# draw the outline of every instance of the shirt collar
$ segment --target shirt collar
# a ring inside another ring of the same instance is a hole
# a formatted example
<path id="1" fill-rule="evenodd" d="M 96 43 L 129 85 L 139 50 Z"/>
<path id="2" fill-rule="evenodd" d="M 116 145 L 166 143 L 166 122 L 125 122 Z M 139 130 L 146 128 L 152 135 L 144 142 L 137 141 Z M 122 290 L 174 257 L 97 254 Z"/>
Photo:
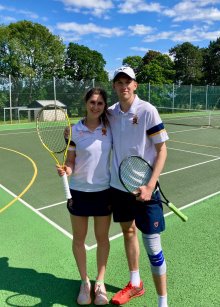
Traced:
<path id="1" fill-rule="evenodd" d="M 138 98 L 137 94 L 135 94 L 135 97 L 132 103 L 130 108 L 126 113 L 136 114 L 137 104 L 138 106 L 139 96 Z M 117 108 L 118 113 L 120 114 L 121 113 L 125 113 L 121 110 L 120 105 L 120 103 L 118 103 Z"/>
<path id="2" fill-rule="evenodd" d="M 81 119 L 78 123 L 78 125 L 76 125 L 76 130 L 81 131 L 90 131 L 87 126 L 84 125 L 83 122 L 84 119 Z M 99 130 L 103 128 L 104 126 L 102 122 L 95 130 Z"/>

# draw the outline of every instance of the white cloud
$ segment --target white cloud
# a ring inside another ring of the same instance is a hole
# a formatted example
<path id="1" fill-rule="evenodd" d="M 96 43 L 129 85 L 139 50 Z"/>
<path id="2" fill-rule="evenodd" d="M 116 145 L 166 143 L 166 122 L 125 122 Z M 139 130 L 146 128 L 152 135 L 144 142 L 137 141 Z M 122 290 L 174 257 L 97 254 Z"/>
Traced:
<path id="1" fill-rule="evenodd" d="M 154 42 L 160 40 L 170 40 L 174 42 L 184 42 L 188 41 L 189 42 L 200 42 L 206 40 L 213 40 L 217 39 L 215 38 L 220 36 L 220 30 L 218 31 L 208 31 L 208 28 L 206 27 L 201 28 L 201 27 L 194 26 L 194 27 L 181 30 L 177 31 L 164 31 L 157 34 L 151 35 L 146 36 L 143 41 L 146 42 Z"/>
<path id="2" fill-rule="evenodd" d="M 163 6 L 156 2 L 152 2 L 148 4 L 143 0 L 124 0 L 123 3 L 118 5 L 119 8 L 119 12 L 125 14 L 131 14 L 141 12 L 161 12 Z"/>
<path id="3" fill-rule="evenodd" d="M 113 2 L 110 0 L 65 0 L 58 0 L 60 1 L 65 5 L 66 9 L 70 11 L 72 10 L 76 12 L 80 12 L 84 10 L 87 10 L 92 14 L 96 16 L 101 16 L 114 7 Z"/>
<path id="4" fill-rule="evenodd" d="M 36 19 L 40 17 L 35 13 L 27 10 L 21 10 L 17 9 L 14 7 L 0 5 L 0 11 L 3 11 L 10 12 L 14 14 L 21 15 L 25 16 L 25 18 L 30 19 Z M 15 21 L 15 17 L 9 17 L 8 15 L 7 19 L 4 16 L 3 20 L 1 19 L 3 22 L 5 19 L 5 22 L 8 18 L 9 22 L 11 18 L 14 22 Z"/>
<path id="5" fill-rule="evenodd" d="M 136 46 L 132 47 L 129 49 L 136 51 L 144 52 L 145 53 L 149 51 L 149 48 L 139 47 L 134 47 Z"/>
<path id="6" fill-rule="evenodd" d="M 1 15 L 0 16 L 1 23 L 7 23 L 5 24 L 16 22 L 16 19 L 14 17 Z"/>
<path id="7" fill-rule="evenodd" d="M 145 35 L 151 33 L 156 29 L 150 26 L 146 26 L 142 24 L 137 24 L 133 26 L 129 26 L 128 29 L 132 31 L 131 35 Z"/>
<path id="8" fill-rule="evenodd" d="M 76 34 L 74 35 L 82 36 L 92 34 L 97 34 L 98 36 L 109 37 L 117 37 L 122 36 L 125 32 L 119 28 L 115 27 L 112 28 L 108 28 L 100 27 L 92 23 L 84 24 L 80 24 L 73 22 L 69 22 L 71 23 L 58 23 L 56 27 L 57 27 L 58 30 L 61 30 L 65 32 L 71 32 Z"/>
<path id="9" fill-rule="evenodd" d="M 174 6 L 173 7 L 172 9 L 164 9 L 163 14 L 173 19 L 174 22 L 189 21 L 202 21 L 206 23 L 207 23 L 211 21 L 219 21 L 220 19 L 220 10 L 214 7 L 213 8 L 213 4 L 218 3 L 220 3 L 220 1 L 218 0 L 195 0 L 193 1 L 185 0 L 181 2 L 180 2 Z"/>
<path id="10" fill-rule="evenodd" d="M 27 18 L 30 19 L 37 19 L 39 16 L 35 13 L 27 10 L 23 10 L 17 9 L 13 7 L 11 7 L 0 5 L 0 11 L 5 11 L 18 14 L 23 15 Z"/>
<path id="11" fill-rule="evenodd" d="M 173 31 L 163 31 L 157 34 L 152 35 L 148 35 L 142 40 L 145 42 L 154 42 L 160 40 L 170 39 L 171 40 L 173 35 L 176 33 Z"/>

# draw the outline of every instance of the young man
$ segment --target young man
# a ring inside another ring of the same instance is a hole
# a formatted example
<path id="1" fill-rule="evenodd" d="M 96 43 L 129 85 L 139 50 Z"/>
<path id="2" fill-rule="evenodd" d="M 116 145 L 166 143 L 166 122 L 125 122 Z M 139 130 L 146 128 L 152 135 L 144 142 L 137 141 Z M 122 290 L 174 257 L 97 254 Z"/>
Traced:
<path id="1" fill-rule="evenodd" d="M 141 230 L 144 245 L 150 262 L 152 274 L 158 297 L 158 307 L 167 307 L 166 266 L 160 240 L 160 234 L 165 228 L 162 204 L 151 200 L 152 192 L 159 199 L 159 192 L 155 190 L 156 183 L 164 166 L 167 155 L 167 151 L 165 142 L 168 138 L 160 117 L 155 107 L 149 103 L 140 99 L 134 92 L 138 87 L 134 71 L 129 67 L 124 66 L 117 69 L 114 74 L 113 81 L 113 87 L 117 94 L 119 101 L 109 108 L 109 119 L 113 137 L 113 152 L 111 172 L 111 190 L 114 222 L 120 222 L 124 238 L 125 249 L 130 273 L 130 280 L 127 286 L 114 295 L 112 299 L 112 303 L 119 305 L 127 303 L 131 299 L 143 295 L 144 293 L 143 283 L 140 278 L 139 271 L 139 246 L 136 226 Z M 152 177 L 147 185 L 140 187 L 140 196 L 136 197 L 127 192 L 120 182 L 118 174 L 119 165 L 124 158 L 131 155 L 136 155 L 140 156 L 150 163 L 153 167 Z"/>

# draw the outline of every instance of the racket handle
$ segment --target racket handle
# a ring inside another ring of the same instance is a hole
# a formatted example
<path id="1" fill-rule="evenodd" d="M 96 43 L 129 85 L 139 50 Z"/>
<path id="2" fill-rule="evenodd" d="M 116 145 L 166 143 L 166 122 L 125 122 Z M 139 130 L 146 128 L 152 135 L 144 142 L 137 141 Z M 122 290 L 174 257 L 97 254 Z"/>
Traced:
<path id="1" fill-rule="evenodd" d="M 69 187 L 68 179 L 66 173 L 61 177 L 63 181 L 64 191 L 66 199 L 70 199 L 72 198 Z"/>
<path id="2" fill-rule="evenodd" d="M 188 219 L 189 218 L 185 215 L 176 207 L 171 203 L 169 203 L 168 206 L 170 209 L 171 210 L 179 217 L 183 220 L 182 221 L 186 222 Z"/>

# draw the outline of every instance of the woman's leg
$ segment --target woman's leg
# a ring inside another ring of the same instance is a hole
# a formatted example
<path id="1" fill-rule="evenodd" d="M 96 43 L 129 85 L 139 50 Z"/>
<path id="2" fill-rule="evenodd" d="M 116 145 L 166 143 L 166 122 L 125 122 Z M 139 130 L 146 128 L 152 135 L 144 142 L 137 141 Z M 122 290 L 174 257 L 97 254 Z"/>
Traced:
<path id="1" fill-rule="evenodd" d="M 97 272 L 98 270 L 97 280 L 101 280 L 100 281 L 104 280 L 105 271 L 106 271 L 107 262 L 109 254 L 110 247 L 109 238 L 109 230 L 111 219 L 111 215 L 107 216 L 98 216 L 94 217 L 94 223 L 95 235 L 97 242 Z"/>
<path id="2" fill-rule="evenodd" d="M 72 246 L 73 254 L 75 258 L 80 275 L 82 280 L 86 281 L 87 277 L 86 255 L 85 243 L 85 239 L 87 234 L 88 226 L 88 217 L 77 216 L 71 215 L 71 222 L 72 226 L 73 238 Z"/>

